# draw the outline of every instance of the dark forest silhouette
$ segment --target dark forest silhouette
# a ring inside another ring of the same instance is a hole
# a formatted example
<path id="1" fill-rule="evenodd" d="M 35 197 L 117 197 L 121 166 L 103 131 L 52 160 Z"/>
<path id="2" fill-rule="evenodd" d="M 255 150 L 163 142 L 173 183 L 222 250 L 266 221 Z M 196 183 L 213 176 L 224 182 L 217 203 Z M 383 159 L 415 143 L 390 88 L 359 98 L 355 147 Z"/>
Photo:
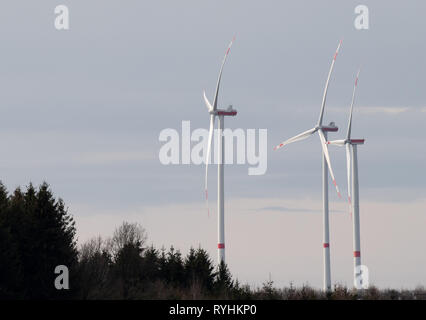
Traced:
<path id="1" fill-rule="evenodd" d="M 147 244 L 147 233 L 140 224 L 123 222 L 107 240 L 97 236 L 77 248 L 75 222 L 61 199 L 56 199 L 47 184 L 44 183 L 36 189 L 31 183 L 23 192 L 19 187 L 10 195 L 2 183 L 0 186 L 0 299 L 361 299 L 426 299 L 426 292 L 422 287 L 412 291 L 380 290 L 374 287 L 360 292 L 336 285 L 332 293 L 327 294 L 307 286 L 295 288 L 291 285 L 282 289 L 274 288 L 272 280 L 265 282 L 261 288 L 252 288 L 247 285 L 242 285 L 233 278 L 227 266 L 222 263 L 218 268 L 203 248 L 192 248 L 185 257 L 173 247 L 159 249 Z M 57 265 L 66 265 L 69 269 L 69 290 L 57 290 L 53 284 L 57 275 L 54 271 Z"/>

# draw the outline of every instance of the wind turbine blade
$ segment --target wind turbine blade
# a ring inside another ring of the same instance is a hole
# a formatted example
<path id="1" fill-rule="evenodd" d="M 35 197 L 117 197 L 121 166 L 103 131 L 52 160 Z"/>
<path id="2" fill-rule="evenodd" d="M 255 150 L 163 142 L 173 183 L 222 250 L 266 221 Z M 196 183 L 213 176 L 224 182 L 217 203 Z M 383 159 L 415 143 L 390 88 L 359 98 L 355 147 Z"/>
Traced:
<path id="1" fill-rule="evenodd" d="M 347 139 L 350 139 L 351 134 L 352 118 L 353 109 L 355 98 L 355 94 L 358 83 L 358 81 L 360 70 L 358 70 L 358 71 L 354 85 L 352 99 L 351 103 L 349 120 L 348 124 Z"/>
<path id="2" fill-rule="evenodd" d="M 328 88 L 331 76 L 338 53 L 342 43 L 342 40 L 341 40 L 334 55 L 327 79 L 323 95 L 322 103 L 321 107 L 320 116 L 318 121 L 318 125 L 319 127 L 322 123 L 325 106 Z"/>
<path id="3" fill-rule="evenodd" d="M 348 143 L 346 145 L 346 152 L 347 170 L 347 174 L 348 192 L 348 199 L 350 212 L 351 218 L 352 216 L 352 208 L 351 189 L 351 153 L 350 151 L 351 145 L 352 144 Z"/>
<path id="4" fill-rule="evenodd" d="M 210 125 L 209 132 L 207 149 L 206 160 L 205 183 L 205 189 L 206 203 L 209 213 L 208 200 L 208 167 L 211 156 L 210 157 L 211 151 L 211 147 L 213 135 L 215 118 L 215 115 L 212 114 L 210 118 Z"/>
<path id="5" fill-rule="evenodd" d="M 205 91 L 203 91 L 203 96 L 205 104 L 209 112 L 211 112 L 213 110 L 213 106 L 210 103 L 207 97 L 206 96 Z"/>
<path id="6" fill-rule="evenodd" d="M 217 101 L 219 90 L 223 68 L 225 64 L 226 60 L 230 50 L 235 39 L 235 36 L 230 43 L 225 53 L 225 55 L 221 66 L 220 71 L 218 78 L 217 83 L 214 100 L 213 103 L 213 109 L 216 110 L 217 108 Z"/>
<path id="7" fill-rule="evenodd" d="M 332 141 L 327 141 L 328 146 L 329 145 L 344 146 L 346 141 L 344 140 L 334 140 Z"/>
<path id="8" fill-rule="evenodd" d="M 289 144 L 294 142 L 303 140 L 307 138 L 317 131 L 316 127 L 311 129 L 306 131 L 287 140 L 278 145 L 279 146 L 274 147 L 274 150 L 277 150 Z"/>
<path id="9" fill-rule="evenodd" d="M 326 159 L 328 166 L 330 175 L 333 181 L 333 183 L 335 187 L 338 194 L 339 198 L 341 198 L 341 195 L 335 179 L 331 164 L 330 158 L 327 145 L 326 142 L 326 140 L 323 133 L 321 129 L 318 131 L 321 142 L 322 150 L 323 148 L 323 153 Z"/>

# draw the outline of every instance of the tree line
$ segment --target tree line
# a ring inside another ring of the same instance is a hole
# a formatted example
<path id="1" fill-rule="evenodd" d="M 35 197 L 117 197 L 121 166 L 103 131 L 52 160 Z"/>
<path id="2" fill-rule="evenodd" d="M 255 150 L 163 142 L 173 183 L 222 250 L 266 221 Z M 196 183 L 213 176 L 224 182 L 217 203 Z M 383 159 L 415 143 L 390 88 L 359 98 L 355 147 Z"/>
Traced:
<path id="1" fill-rule="evenodd" d="M 216 268 L 207 252 L 201 248 L 192 248 L 185 257 L 172 246 L 167 250 L 163 248 L 157 249 L 153 246 L 147 246 L 147 233 L 140 224 L 125 222 L 115 230 L 114 234 L 108 239 L 96 237 L 77 247 L 76 226 L 62 199 L 55 198 L 47 183 L 36 188 L 31 184 L 23 191 L 19 188 L 9 195 L 4 185 L 0 183 L 0 299 L 120 299 L 197 299 L 224 296 L 231 298 L 241 294 L 244 290 L 237 281 L 233 281 L 227 266 L 223 264 Z M 57 265 L 66 265 L 69 270 L 69 290 L 58 290 L 54 285 L 54 281 L 57 276 L 54 272 Z"/>
<path id="2" fill-rule="evenodd" d="M 55 197 L 48 184 L 44 183 L 37 188 L 31 184 L 23 191 L 19 187 L 9 194 L 4 185 L 0 183 L 0 299 L 426 299 L 426 292 L 422 287 L 415 290 L 379 290 L 375 287 L 359 292 L 337 285 L 332 292 L 327 294 L 307 286 L 296 288 L 291 284 L 286 288 L 280 289 L 274 288 L 272 281 L 266 281 L 260 289 L 242 285 L 233 277 L 225 264 L 216 267 L 208 253 L 202 248 L 191 248 L 185 256 L 172 246 L 168 249 L 147 245 L 147 232 L 140 224 L 123 222 L 109 238 L 96 237 L 78 246 L 74 219 L 67 209 L 63 200 Z M 69 290 L 58 290 L 53 283 L 58 275 L 53 272 L 58 265 L 66 265 L 69 271 Z"/>

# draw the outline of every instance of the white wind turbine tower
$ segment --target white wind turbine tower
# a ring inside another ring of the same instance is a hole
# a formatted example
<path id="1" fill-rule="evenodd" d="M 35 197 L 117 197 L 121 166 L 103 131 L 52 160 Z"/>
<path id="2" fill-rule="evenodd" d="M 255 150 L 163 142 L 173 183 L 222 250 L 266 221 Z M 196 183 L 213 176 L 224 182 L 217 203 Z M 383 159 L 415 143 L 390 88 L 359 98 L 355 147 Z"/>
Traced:
<path id="1" fill-rule="evenodd" d="M 223 134 L 224 126 L 224 116 L 234 116 L 238 113 L 230 106 L 225 110 L 217 109 L 218 96 L 221 79 L 223 68 L 230 50 L 235 38 L 235 36 L 227 48 L 221 67 L 218 78 L 213 104 L 210 103 L 206 96 L 205 91 L 203 92 L 204 100 L 210 116 L 210 124 L 206 160 L 205 185 L 205 192 L 207 204 L 208 207 L 208 166 L 210 159 L 212 139 L 213 137 L 214 126 L 216 115 L 218 118 L 218 128 L 217 132 L 218 146 L 218 264 L 225 261 L 225 236 L 224 213 L 224 149 L 224 138 Z"/>
<path id="2" fill-rule="evenodd" d="M 328 144 L 340 146 L 346 146 L 347 171 L 348 189 L 348 200 L 353 223 L 353 244 L 354 266 L 354 283 L 356 286 L 357 280 L 356 282 L 357 273 L 362 271 L 360 270 L 361 263 L 360 240 L 360 227 L 359 204 L 359 194 L 358 171 L 357 149 L 357 145 L 361 145 L 364 144 L 364 139 L 351 139 L 352 116 L 356 90 L 358 83 L 359 71 L 358 71 L 354 85 L 349 118 L 346 139 L 340 140 L 329 141 Z M 351 195 L 351 189 L 352 191 L 352 198 Z M 352 213 L 352 207 L 353 209 L 353 216 Z"/>
<path id="3" fill-rule="evenodd" d="M 332 169 L 328 149 L 326 142 L 328 132 L 336 132 L 338 129 L 332 121 L 328 126 L 322 124 L 325 105 L 329 83 L 334 66 L 342 41 L 340 41 L 333 58 L 327 79 L 324 91 L 319 119 L 315 127 L 287 140 L 275 147 L 274 150 L 279 149 L 291 143 L 305 139 L 318 132 L 322 149 L 323 159 L 322 158 L 323 190 L 323 251 L 324 267 L 323 286 L 325 291 L 330 291 L 331 289 L 330 252 L 329 229 L 329 217 L 328 194 L 328 170 L 339 197 L 341 197 Z"/>

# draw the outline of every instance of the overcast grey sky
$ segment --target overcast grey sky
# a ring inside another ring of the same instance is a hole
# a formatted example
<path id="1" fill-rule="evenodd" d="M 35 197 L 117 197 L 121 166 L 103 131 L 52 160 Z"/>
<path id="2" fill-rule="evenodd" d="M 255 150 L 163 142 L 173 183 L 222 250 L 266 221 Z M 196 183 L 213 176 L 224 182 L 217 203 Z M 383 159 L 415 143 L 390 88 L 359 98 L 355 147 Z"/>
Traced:
<path id="1" fill-rule="evenodd" d="M 339 40 L 343 42 L 330 86 L 325 121 L 335 121 L 343 130 L 331 137 L 341 137 L 346 125 L 354 78 L 359 65 L 361 70 L 353 123 L 353 137 L 366 138 L 366 144 L 359 148 L 359 156 L 363 263 L 370 267 L 371 281 L 379 286 L 410 287 L 426 283 L 426 234 L 425 135 L 426 105 L 425 100 L 426 46 L 424 40 L 426 3 L 422 1 L 159 1 L 9 1 L 0 3 L 1 62 L 0 67 L 0 130 L 3 154 L 0 164 L 1 179 L 9 189 L 46 180 L 58 196 L 64 199 L 77 222 L 80 242 L 99 234 L 107 236 L 124 220 L 139 222 L 146 227 L 151 242 L 158 246 L 171 244 L 185 252 L 192 246 L 202 245 L 216 258 L 216 213 L 208 219 L 203 199 L 204 167 L 195 165 L 163 166 L 158 159 L 160 131 L 165 128 L 180 129 L 182 120 L 190 120 L 192 128 L 207 128 L 209 119 L 202 99 L 202 89 L 212 96 L 223 53 L 234 34 L 237 38 L 224 71 L 219 103 L 225 107 L 232 102 L 239 115 L 226 121 L 227 128 L 268 128 L 268 170 L 264 176 L 247 176 L 247 164 L 226 167 L 226 229 L 227 259 L 234 275 L 244 282 L 259 286 L 270 274 L 277 285 L 309 283 L 320 288 L 322 282 L 321 195 L 320 145 L 315 137 L 274 153 L 271 148 L 281 141 L 313 126 L 318 116 L 324 84 L 332 57 Z M 352 259 L 351 221 L 345 203 L 330 191 L 332 281 L 351 285 Z M 329 148 L 337 180 L 346 194 L 345 155 L 341 148 Z M 70 31 L 57 31 L 54 27 L 54 7 L 60 4 L 68 5 L 70 12 Z M 354 27 L 354 8 L 359 4 L 368 5 L 370 12 L 370 30 L 357 31 Z M 210 178 L 211 208 L 215 208 L 216 168 L 212 166 Z"/>

